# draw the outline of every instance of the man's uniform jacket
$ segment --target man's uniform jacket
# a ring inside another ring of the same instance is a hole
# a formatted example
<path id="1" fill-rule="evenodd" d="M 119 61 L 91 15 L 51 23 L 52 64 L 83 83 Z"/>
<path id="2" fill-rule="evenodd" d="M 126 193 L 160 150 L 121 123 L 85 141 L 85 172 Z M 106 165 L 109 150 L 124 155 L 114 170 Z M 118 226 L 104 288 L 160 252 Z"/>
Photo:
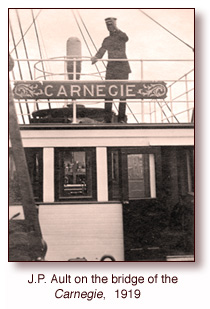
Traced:
<path id="1" fill-rule="evenodd" d="M 123 32 L 119 30 L 116 30 L 116 31 L 110 34 L 110 36 L 106 37 L 103 42 L 101 47 L 95 56 L 96 57 L 100 59 L 102 58 L 106 51 L 108 51 L 108 59 L 127 59 L 125 51 L 126 49 L 126 43 L 128 40 L 128 36 Z M 128 75 L 131 71 L 128 61 L 109 61 L 107 65 L 106 76 L 106 80 L 115 79 L 128 79 Z"/>

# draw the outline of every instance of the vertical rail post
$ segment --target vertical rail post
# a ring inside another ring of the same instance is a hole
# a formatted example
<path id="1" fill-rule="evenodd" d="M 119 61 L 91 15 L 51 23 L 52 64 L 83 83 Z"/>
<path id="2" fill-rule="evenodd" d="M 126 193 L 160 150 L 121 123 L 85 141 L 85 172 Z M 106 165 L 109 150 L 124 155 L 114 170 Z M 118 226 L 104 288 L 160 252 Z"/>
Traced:
<path id="1" fill-rule="evenodd" d="M 155 177 L 156 179 L 155 174 L 155 159 L 154 154 L 149 154 L 149 165 L 150 169 L 149 167 L 150 177 L 150 193 L 151 198 L 156 198 L 156 182 Z"/>

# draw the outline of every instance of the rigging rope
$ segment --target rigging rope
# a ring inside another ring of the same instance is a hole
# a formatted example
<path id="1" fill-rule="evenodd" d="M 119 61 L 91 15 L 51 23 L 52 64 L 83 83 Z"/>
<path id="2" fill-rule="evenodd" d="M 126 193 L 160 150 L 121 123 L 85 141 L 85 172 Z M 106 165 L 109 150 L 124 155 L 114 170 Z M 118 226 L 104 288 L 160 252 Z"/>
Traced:
<path id="1" fill-rule="evenodd" d="M 19 57 L 18 58 L 18 53 L 15 43 L 15 39 L 12 25 L 10 19 L 9 20 L 9 24 L 12 38 L 14 47 L 13 51 L 14 49 L 16 56 L 17 60 Z M 19 61 L 18 60 L 18 64 L 19 72 L 21 80 L 23 80 L 23 77 Z"/>
<path id="2" fill-rule="evenodd" d="M 79 12 L 79 10 L 77 10 L 77 12 L 84 27 L 93 45 L 97 53 L 98 50 L 89 32 L 81 16 Z M 103 60 L 102 62 L 103 64 L 106 69 L 106 66 Z"/>
<path id="3" fill-rule="evenodd" d="M 37 27 L 39 28 L 39 32 L 43 48 L 45 54 L 45 58 L 48 59 L 49 59 L 49 57 L 46 49 L 45 42 L 43 38 L 42 33 L 39 26 L 38 21 L 37 22 Z M 46 62 L 45 67 L 46 65 L 46 69 L 48 67 L 47 71 L 50 71 L 48 72 L 52 71 L 50 64 L 50 62 Z M 50 74 L 49 76 L 51 78 L 52 78 Z"/>
<path id="4" fill-rule="evenodd" d="M 136 121 L 138 124 L 139 122 L 135 115 L 130 107 L 126 101 L 126 105 L 130 111 L 132 115 Z"/>
<path id="5" fill-rule="evenodd" d="M 28 59 L 29 59 L 28 56 L 27 48 L 26 46 L 25 39 L 24 39 L 22 27 L 19 14 L 17 9 L 16 8 L 16 13 L 17 17 L 20 30 L 23 41 L 24 48 L 27 60 Z M 33 80 L 32 72 L 31 69 L 29 60 L 27 62 L 29 70 L 29 72 L 31 80 Z"/>
<path id="6" fill-rule="evenodd" d="M 23 34 L 23 32 L 20 19 L 19 14 L 17 9 L 15 10 L 16 12 L 17 17 L 20 30 L 23 42 L 25 52 L 27 60 L 28 59 L 29 59 L 28 56 L 25 40 Z M 29 72 L 31 80 L 33 80 L 32 72 L 31 69 L 29 60 L 27 62 L 29 70 Z M 26 104 L 27 110 L 29 121 L 29 123 L 31 119 L 29 106 L 28 105 L 27 101 L 26 99 Z"/>
<path id="7" fill-rule="evenodd" d="M 183 43 L 191 49 L 192 49 L 193 53 L 194 52 L 194 48 L 181 39 L 177 36 L 162 25 L 146 13 L 141 9 L 138 9 L 139 11 L 149 18 L 154 22 L 157 24 L 172 35 L 173 36 Z"/>
<path id="8" fill-rule="evenodd" d="M 33 21 L 25 32 L 23 36 L 22 38 L 21 36 L 21 38 L 14 47 L 11 51 L 10 53 L 12 53 L 19 44 L 23 39 L 24 36 L 25 38 L 25 36 L 30 29 L 33 25 Z M 40 9 L 40 10 L 37 14 L 35 18 L 35 21 L 41 12 L 42 10 L 42 9 Z"/>
<path id="9" fill-rule="evenodd" d="M 37 40 L 37 42 L 39 50 L 40 58 L 43 59 L 42 54 L 40 42 L 37 28 L 35 19 L 33 9 L 31 9 L 31 11 L 34 27 Z M 44 80 L 46 80 L 45 69 L 44 70 L 44 65 L 43 60 L 41 63 L 44 76 Z M 37 100 L 36 101 L 36 106 L 39 111 L 39 106 Z M 50 109 L 51 107 L 50 102 L 48 98 L 48 105 Z"/>
<path id="10" fill-rule="evenodd" d="M 158 102 L 157 98 L 156 101 L 158 104 L 162 112 L 166 118 L 166 119 L 168 122 L 169 124 L 170 122 L 166 114 L 163 109 L 162 105 L 160 105 L 160 102 Z"/>
<path id="11" fill-rule="evenodd" d="M 86 40 L 84 36 L 81 28 L 79 24 L 75 14 L 73 10 L 74 9 L 71 10 L 72 12 L 78 27 L 80 31 L 85 43 L 91 57 L 93 56 Z M 96 64 L 96 66 L 97 70 L 101 78 L 102 79 L 103 79 L 99 70 L 97 66 Z"/>
<path id="12" fill-rule="evenodd" d="M 15 43 L 15 39 L 12 25 L 10 19 L 9 20 L 9 24 L 12 38 L 15 52 L 16 56 L 17 60 L 18 58 L 18 53 Z M 19 106 L 23 122 L 25 125 L 25 119 L 23 115 L 23 112 L 22 107 L 20 101 L 21 100 L 18 100 L 19 104 Z M 21 80 L 23 80 L 23 77 L 20 64 L 18 60 L 18 67 Z M 26 101 L 27 114 L 29 112 L 28 105 Z M 13 73 L 13 77 L 14 75 L 14 71 L 12 71 Z M 29 120 L 30 122 L 30 117 Z"/>
<path id="13" fill-rule="evenodd" d="M 36 25 L 36 23 L 33 10 L 32 8 L 31 11 L 34 27 L 37 40 L 37 42 L 39 50 L 40 58 L 43 59 L 42 54 L 40 42 L 38 33 Z M 45 81 L 46 80 L 45 71 L 43 62 L 41 62 L 44 76 Z"/>
<path id="14" fill-rule="evenodd" d="M 176 120 L 178 124 L 179 122 L 179 121 L 175 114 L 174 114 L 168 104 L 165 100 L 164 98 L 163 100 L 166 106 L 169 110 L 171 113 L 173 118 L 174 117 Z"/>

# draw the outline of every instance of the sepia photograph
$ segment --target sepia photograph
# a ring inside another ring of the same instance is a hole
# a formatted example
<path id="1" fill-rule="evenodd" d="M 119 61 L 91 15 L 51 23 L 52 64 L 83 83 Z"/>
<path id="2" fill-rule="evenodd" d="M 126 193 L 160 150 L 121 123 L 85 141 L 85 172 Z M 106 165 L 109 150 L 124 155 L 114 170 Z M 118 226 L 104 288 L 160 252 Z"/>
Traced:
<path id="1" fill-rule="evenodd" d="M 78 8 L 9 8 L 9 36 L 8 40 L 9 56 L 9 157 L 8 161 L 9 195 L 8 218 L 9 226 L 8 262 L 14 262 L 186 262 L 195 262 L 194 167 L 194 66 L 195 8 Z"/>

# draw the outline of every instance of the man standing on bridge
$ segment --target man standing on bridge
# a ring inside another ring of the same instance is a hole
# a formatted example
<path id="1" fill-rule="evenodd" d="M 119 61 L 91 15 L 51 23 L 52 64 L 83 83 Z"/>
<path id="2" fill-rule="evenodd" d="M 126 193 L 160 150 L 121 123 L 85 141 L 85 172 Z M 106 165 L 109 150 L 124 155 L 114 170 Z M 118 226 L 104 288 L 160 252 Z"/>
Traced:
<path id="1" fill-rule="evenodd" d="M 91 58 L 92 64 L 96 63 L 98 59 L 101 59 L 104 55 L 107 50 L 108 54 L 108 59 L 127 59 L 125 49 L 126 51 L 126 43 L 128 40 L 128 36 L 123 32 L 118 29 L 116 23 L 116 18 L 106 18 L 105 20 L 107 28 L 110 34 L 109 36 L 105 38 L 100 49 L 98 51 L 95 56 Z M 129 73 L 131 73 L 130 67 L 128 61 L 109 61 L 106 70 L 106 75 L 105 80 L 128 80 Z M 105 103 L 105 122 L 110 123 L 112 118 L 112 100 L 106 98 Z M 120 100 L 119 109 L 118 122 L 126 122 L 126 114 L 125 116 L 126 108 L 126 104 L 125 100 Z"/>

